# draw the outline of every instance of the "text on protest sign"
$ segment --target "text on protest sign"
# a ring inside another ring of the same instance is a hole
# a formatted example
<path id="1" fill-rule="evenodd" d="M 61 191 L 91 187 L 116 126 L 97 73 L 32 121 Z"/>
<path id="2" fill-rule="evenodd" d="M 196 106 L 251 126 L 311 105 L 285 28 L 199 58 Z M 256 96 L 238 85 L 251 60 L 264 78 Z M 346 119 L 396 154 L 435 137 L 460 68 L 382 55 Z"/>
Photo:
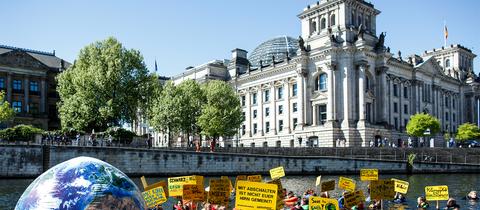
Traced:
<path id="1" fill-rule="evenodd" d="M 239 180 L 247 180 L 247 176 L 245 175 L 239 175 L 236 177 L 235 184 L 236 185 Z"/>
<path id="2" fill-rule="evenodd" d="M 213 204 L 224 205 L 228 205 L 230 193 L 230 180 L 224 179 L 211 179 L 210 182 L 210 189 L 208 193 L 208 199 L 209 203 Z"/>
<path id="3" fill-rule="evenodd" d="M 284 205 L 283 199 L 285 199 L 285 193 L 280 179 L 276 179 L 276 180 L 269 181 L 268 184 L 273 184 L 277 185 L 277 209 L 283 209 Z"/>
<path id="4" fill-rule="evenodd" d="M 205 201 L 205 191 L 203 187 L 195 184 L 194 185 L 186 184 L 188 185 L 183 185 L 183 197 L 182 195 L 183 200 L 196 202 L 197 201 Z"/>
<path id="5" fill-rule="evenodd" d="M 164 191 L 163 187 L 157 187 L 141 193 L 146 203 L 147 207 L 152 208 L 157 205 L 161 204 L 167 201 L 167 198 Z"/>
<path id="6" fill-rule="evenodd" d="M 192 185 L 198 185 L 203 188 L 203 176 L 197 176 L 196 175 L 192 176 L 172 177 L 168 178 L 168 184 L 169 196 L 182 196 L 183 194 L 183 185 L 189 184 Z"/>
<path id="7" fill-rule="evenodd" d="M 378 169 L 361 169 L 360 172 L 360 177 L 361 181 L 369 181 L 378 180 Z"/>
<path id="8" fill-rule="evenodd" d="M 262 182 L 262 176 L 260 175 L 249 175 L 251 176 L 247 176 L 247 180 L 251 182 Z"/>
<path id="9" fill-rule="evenodd" d="M 234 190 L 233 189 L 233 186 L 231 181 L 228 176 L 221 176 L 221 179 L 228 180 L 230 187 L 230 191 Z"/>
<path id="10" fill-rule="evenodd" d="M 355 191 L 355 181 L 352 179 L 351 179 L 344 177 L 340 177 L 339 180 L 338 187 L 341 189 L 347 190 L 347 191 L 351 192 Z"/>
<path id="11" fill-rule="evenodd" d="M 440 186 L 427 186 L 425 187 L 425 191 L 426 199 L 429 200 L 447 200 L 449 199 L 448 186 L 444 185 Z"/>
<path id="12" fill-rule="evenodd" d="M 236 189 L 235 209 L 240 210 L 262 209 L 267 210 L 275 210 L 277 202 L 277 185 L 258 182 L 238 181 Z"/>
<path id="13" fill-rule="evenodd" d="M 392 180 L 379 180 L 375 181 L 370 182 L 370 195 L 372 199 L 389 199 L 389 200 L 393 199 L 395 195 L 394 186 L 394 181 Z"/>
<path id="14" fill-rule="evenodd" d="M 395 192 L 398 192 L 403 194 L 407 194 L 409 185 L 409 183 L 405 181 L 396 179 L 391 179 L 394 181 L 395 185 Z"/>
<path id="15" fill-rule="evenodd" d="M 350 208 L 363 202 L 365 202 L 365 198 L 364 194 L 362 190 L 358 190 L 358 191 L 347 193 L 344 198 L 345 206 L 348 208 Z"/>
<path id="16" fill-rule="evenodd" d="M 274 168 L 270 170 L 270 175 L 272 180 L 278 179 L 285 176 L 285 174 L 283 166 L 279 166 L 281 167 Z"/>
<path id="17" fill-rule="evenodd" d="M 334 190 L 335 190 L 335 180 L 329 180 L 331 181 L 322 182 L 321 185 L 321 192 L 329 191 Z"/>
<path id="18" fill-rule="evenodd" d="M 339 210 L 339 208 L 338 201 L 335 199 L 325 198 L 314 196 L 310 196 L 309 201 L 309 210 L 330 210 L 334 209 L 335 210 Z"/>

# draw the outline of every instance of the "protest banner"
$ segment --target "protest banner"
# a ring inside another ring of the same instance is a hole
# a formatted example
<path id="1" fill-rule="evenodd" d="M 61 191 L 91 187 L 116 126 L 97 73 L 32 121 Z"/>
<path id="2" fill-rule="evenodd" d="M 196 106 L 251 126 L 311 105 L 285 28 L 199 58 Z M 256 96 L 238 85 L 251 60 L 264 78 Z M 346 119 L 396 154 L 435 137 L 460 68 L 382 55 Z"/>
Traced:
<path id="1" fill-rule="evenodd" d="M 325 198 L 314 196 L 310 196 L 309 201 L 309 210 L 340 210 L 338 202 L 336 199 Z"/>
<path id="2" fill-rule="evenodd" d="M 281 167 L 274 168 L 270 170 L 270 175 L 272 180 L 278 179 L 285 176 L 285 174 L 283 166 L 279 166 Z"/>
<path id="3" fill-rule="evenodd" d="M 338 187 L 341 189 L 347 190 L 347 191 L 351 192 L 355 191 L 355 181 L 352 179 L 351 179 L 344 177 L 340 177 L 339 180 Z"/>
<path id="4" fill-rule="evenodd" d="M 276 210 L 277 201 L 277 185 L 258 182 L 242 181 L 238 181 L 236 188 L 236 196 L 235 203 L 236 201 L 235 208 L 237 210 L 249 210 L 253 209 Z"/>
<path id="5" fill-rule="evenodd" d="M 266 183 L 270 184 L 274 184 L 277 185 L 277 209 L 283 209 L 284 205 L 284 203 L 283 199 L 285 199 L 285 193 L 280 179 L 275 179 L 277 180 L 273 180 Z"/>
<path id="6" fill-rule="evenodd" d="M 346 207 L 349 209 L 354 206 L 359 204 L 365 202 L 365 198 L 364 194 L 362 190 L 357 190 L 359 191 L 351 192 L 347 193 L 344 198 L 345 206 Z"/>
<path id="7" fill-rule="evenodd" d="M 247 180 L 251 182 L 262 182 L 262 176 L 260 175 L 249 175 L 251 176 L 247 176 Z"/>
<path id="8" fill-rule="evenodd" d="M 316 184 L 314 185 L 319 186 L 321 183 L 321 176 L 318 176 L 316 179 Z"/>
<path id="9" fill-rule="evenodd" d="M 221 179 L 228 180 L 230 187 L 230 193 L 233 189 L 233 186 L 231 181 L 228 176 L 221 176 Z"/>
<path id="10" fill-rule="evenodd" d="M 440 186 L 427 186 L 425 187 L 425 191 L 426 199 L 430 201 L 448 200 L 449 198 L 448 186 L 444 185 Z"/>
<path id="11" fill-rule="evenodd" d="M 329 180 L 331 181 L 322 182 L 321 185 L 321 192 L 329 191 L 334 190 L 335 190 L 335 180 Z"/>
<path id="12" fill-rule="evenodd" d="M 228 206 L 229 199 L 231 190 L 230 189 L 230 181 L 226 179 L 210 179 L 210 189 L 208 193 L 208 202 L 212 204 L 215 204 Z"/>
<path id="13" fill-rule="evenodd" d="M 394 198 L 395 194 L 395 188 L 394 181 L 392 180 L 378 180 L 374 181 L 371 181 L 370 186 L 370 195 L 372 199 L 380 199 L 378 200 L 384 199 L 391 200 Z"/>
<path id="14" fill-rule="evenodd" d="M 395 184 L 395 192 L 398 192 L 403 194 L 407 194 L 408 190 L 409 184 L 408 182 L 402 180 L 394 179 L 393 178 L 390 180 L 393 180 Z"/>
<path id="15" fill-rule="evenodd" d="M 360 172 L 360 177 L 361 181 L 371 181 L 378 180 L 378 169 L 361 169 Z"/>
<path id="16" fill-rule="evenodd" d="M 168 197 L 168 191 L 165 189 L 168 189 L 166 181 L 160 181 L 156 183 L 149 185 L 146 180 L 144 176 L 140 177 L 142 184 L 144 188 L 144 191 L 147 191 L 154 188 L 161 187 L 159 186 L 163 187 L 166 197 Z"/>
<path id="17" fill-rule="evenodd" d="M 198 176 L 194 175 L 192 176 L 172 177 L 168 178 L 168 186 L 169 196 L 182 196 L 183 194 L 183 185 L 189 184 L 192 185 L 199 185 L 199 187 L 203 188 L 203 176 Z"/>
<path id="18" fill-rule="evenodd" d="M 164 191 L 164 188 L 160 186 L 161 187 L 154 188 L 144 192 L 142 192 L 142 195 L 148 208 L 152 208 L 156 206 L 157 205 L 164 203 L 167 201 L 167 198 Z"/>
<path id="19" fill-rule="evenodd" d="M 245 180 L 246 181 L 247 180 L 247 176 L 245 175 L 238 175 L 236 178 L 235 182 L 235 186 L 239 180 Z"/>
<path id="20" fill-rule="evenodd" d="M 185 184 L 187 185 L 183 185 L 183 191 L 182 196 L 183 200 L 196 202 L 199 201 L 205 201 L 205 192 L 204 188 L 198 185 L 194 184 Z"/>

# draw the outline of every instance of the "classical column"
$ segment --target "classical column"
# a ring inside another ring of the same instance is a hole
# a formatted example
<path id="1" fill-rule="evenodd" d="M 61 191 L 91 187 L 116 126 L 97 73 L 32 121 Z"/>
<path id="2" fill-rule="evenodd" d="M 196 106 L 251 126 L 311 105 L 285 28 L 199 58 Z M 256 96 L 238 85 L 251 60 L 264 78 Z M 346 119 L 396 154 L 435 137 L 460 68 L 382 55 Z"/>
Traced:
<path id="1" fill-rule="evenodd" d="M 391 92 L 392 80 L 389 78 L 387 78 L 387 87 L 388 103 L 388 125 L 391 125 L 391 119 L 392 117 L 391 112 L 392 114 L 391 105 L 391 97 L 392 93 Z"/>
<path id="2" fill-rule="evenodd" d="M 320 34 L 320 29 L 321 31 L 320 24 L 320 19 L 321 21 L 320 14 L 319 17 L 318 15 L 316 19 L 318 20 L 316 22 L 318 23 L 316 25 L 317 29 L 316 33 L 319 34 Z"/>
<path id="3" fill-rule="evenodd" d="M 284 110 L 286 117 L 284 124 L 285 124 L 285 130 L 287 133 L 291 133 L 291 113 L 290 98 L 290 84 L 288 80 L 286 79 L 284 83 L 285 89 L 284 88 L 285 95 L 284 95 L 286 103 L 285 106 L 286 106 Z"/>
<path id="4" fill-rule="evenodd" d="M 317 124 L 317 117 L 318 115 L 317 110 L 318 112 L 317 107 L 317 105 L 316 104 L 312 104 L 312 126 L 316 126 Z"/>
<path id="5" fill-rule="evenodd" d="M 297 70 L 297 78 L 296 78 L 298 86 L 298 93 L 297 91 L 298 99 L 298 113 L 299 111 L 298 117 L 298 121 L 297 128 L 301 130 L 302 130 L 305 124 L 305 116 L 307 112 L 305 108 L 305 104 L 304 102 L 306 95 L 306 93 L 304 81 L 304 77 L 301 68 L 299 69 L 301 70 Z"/>
<path id="6" fill-rule="evenodd" d="M 477 97 L 477 126 L 479 126 L 480 128 L 480 97 Z"/>
<path id="7" fill-rule="evenodd" d="M 399 116 L 399 120 L 398 125 L 399 123 L 399 128 L 402 127 L 403 122 L 403 118 L 404 106 L 402 102 L 403 96 L 403 88 L 404 86 L 403 81 L 399 83 L 398 88 L 398 94 L 399 102 L 398 106 Z"/>
<path id="8" fill-rule="evenodd" d="M 327 71 L 328 81 L 328 95 L 327 114 L 327 119 L 328 123 L 333 123 L 334 120 L 336 120 L 335 107 L 335 99 L 336 95 L 335 90 L 335 71 L 336 65 L 334 64 L 329 64 L 331 65 L 327 65 L 328 69 Z"/>
<path id="9" fill-rule="evenodd" d="M 261 136 L 263 136 L 265 132 L 264 131 L 265 127 L 264 122 L 264 109 L 263 105 L 264 97 L 264 90 L 262 89 L 262 85 L 259 85 L 258 88 L 259 92 L 258 90 L 257 96 L 258 94 L 257 103 L 258 103 L 257 107 L 258 113 L 257 117 L 259 118 L 259 125 L 257 125 L 259 130 L 257 131 L 259 132 Z"/>
<path id="10" fill-rule="evenodd" d="M 40 107 L 40 111 L 42 114 L 46 112 L 46 102 L 47 104 L 46 97 L 47 99 L 46 94 L 46 85 L 45 78 L 42 77 L 41 80 L 41 96 Z"/>
<path id="11" fill-rule="evenodd" d="M 359 124 L 365 123 L 365 72 L 367 68 L 368 70 L 368 65 L 365 63 L 361 63 L 363 64 L 359 64 L 359 78 L 358 82 L 359 102 Z"/>
<path id="12" fill-rule="evenodd" d="M 252 128 L 251 105 L 251 96 L 250 91 L 251 90 L 247 89 L 245 95 L 246 100 L 245 101 L 246 109 L 247 107 L 246 112 L 245 122 L 246 128 L 246 134 L 248 137 L 252 137 Z"/>
<path id="13" fill-rule="evenodd" d="M 11 105 L 12 103 L 13 105 L 12 98 L 12 74 L 10 73 L 6 73 L 8 74 L 7 77 L 7 87 L 6 85 L 7 93 L 7 101 L 9 101 Z"/>
<path id="14" fill-rule="evenodd" d="M 278 97 L 274 84 L 274 82 L 272 82 L 271 85 L 272 101 L 272 105 L 274 105 L 270 108 L 273 108 L 270 113 L 270 114 L 272 121 L 271 123 L 270 123 L 272 127 L 271 130 L 275 136 L 277 133 L 277 118 L 276 118 L 278 114 L 277 111 L 277 97 Z"/>
<path id="15" fill-rule="evenodd" d="M 29 80 L 28 76 L 25 76 L 24 81 L 24 101 L 25 105 L 24 106 L 25 108 L 25 112 L 28 113 L 29 111 Z"/>

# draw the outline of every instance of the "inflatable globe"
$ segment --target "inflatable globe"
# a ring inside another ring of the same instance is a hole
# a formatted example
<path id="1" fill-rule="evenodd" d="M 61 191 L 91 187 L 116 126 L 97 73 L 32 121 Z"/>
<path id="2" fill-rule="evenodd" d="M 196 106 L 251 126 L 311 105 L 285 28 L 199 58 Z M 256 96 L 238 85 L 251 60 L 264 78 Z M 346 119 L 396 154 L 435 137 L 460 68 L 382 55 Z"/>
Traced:
<path id="1" fill-rule="evenodd" d="M 59 164 L 50 169 L 41 175 L 31 183 L 22 195 L 16 205 L 15 210 L 44 209 L 89 209 L 118 209 L 141 210 L 146 209 L 144 200 L 137 186 L 121 171 L 109 164 L 98 159 L 86 157 L 78 157 Z"/>

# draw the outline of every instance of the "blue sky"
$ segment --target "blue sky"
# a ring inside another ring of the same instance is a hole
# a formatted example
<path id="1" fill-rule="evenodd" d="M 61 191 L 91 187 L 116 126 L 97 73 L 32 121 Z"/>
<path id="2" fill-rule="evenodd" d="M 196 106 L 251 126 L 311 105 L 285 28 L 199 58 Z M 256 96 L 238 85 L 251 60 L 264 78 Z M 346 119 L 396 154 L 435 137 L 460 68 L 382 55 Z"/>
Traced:
<path id="1" fill-rule="evenodd" d="M 134 48 L 140 50 L 148 67 L 153 70 L 155 58 L 157 61 L 160 74 L 169 76 L 180 73 L 188 66 L 195 66 L 214 59 L 229 59 L 231 49 L 240 48 L 251 51 L 263 41 L 276 36 L 285 35 L 296 37 L 300 34 L 300 23 L 297 16 L 307 5 L 317 2 L 306 0 L 244 0 L 240 1 L 222 0 L 167 0 L 163 1 L 145 0 L 128 1 L 124 0 L 73 0 L 69 1 L 59 0 L 16 0 L 14 1 L 0 1 L 2 28 L 0 32 L 0 44 L 46 51 L 56 50 L 56 55 L 72 63 L 81 48 L 92 42 L 114 36 L 128 48 Z M 403 55 L 420 54 L 425 50 L 442 47 L 443 43 L 443 24 L 446 20 L 449 31 L 449 44 L 459 43 L 473 50 L 475 54 L 480 54 L 480 24 L 480 1 L 476 0 L 371 0 L 382 13 L 377 18 L 377 32 L 387 31 L 386 43 L 395 53 L 401 50 Z M 474 63 L 476 73 L 480 68 L 480 60 L 478 57 Z"/>

